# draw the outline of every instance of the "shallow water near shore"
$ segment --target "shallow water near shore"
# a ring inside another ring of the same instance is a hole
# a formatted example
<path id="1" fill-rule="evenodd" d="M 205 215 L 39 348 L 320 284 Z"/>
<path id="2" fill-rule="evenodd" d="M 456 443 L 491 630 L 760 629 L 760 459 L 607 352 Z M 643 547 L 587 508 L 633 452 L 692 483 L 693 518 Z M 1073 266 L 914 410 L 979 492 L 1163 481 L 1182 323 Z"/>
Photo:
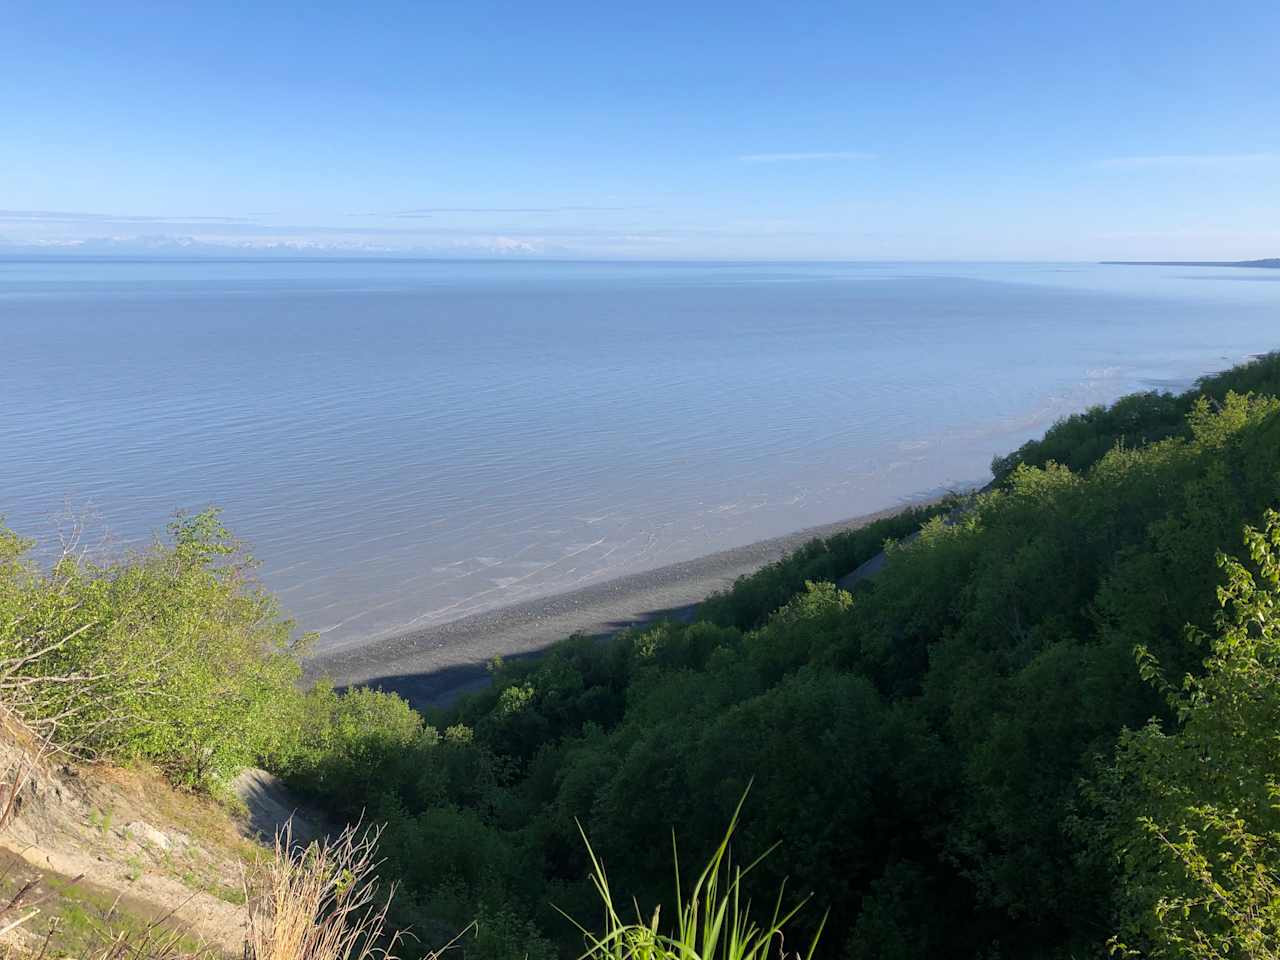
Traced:
<path id="1" fill-rule="evenodd" d="M 50 261 L 0 261 L 0 513 L 12 528 L 51 543 L 69 515 L 88 516 L 85 542 L 143 546 L 173 511 L 217 504 L 263 562 L 261 576 L 305 629 L 321 631 L 321 650 L 415 630 L 887 507 L 923 493 L 985 479 L 989 462 L 1070 412 L 1146 387 L 1181 389 L 1195 377 L 1280 345 L 1280 271 L 1062 264 L 694 264 L 377 261 Z"/>

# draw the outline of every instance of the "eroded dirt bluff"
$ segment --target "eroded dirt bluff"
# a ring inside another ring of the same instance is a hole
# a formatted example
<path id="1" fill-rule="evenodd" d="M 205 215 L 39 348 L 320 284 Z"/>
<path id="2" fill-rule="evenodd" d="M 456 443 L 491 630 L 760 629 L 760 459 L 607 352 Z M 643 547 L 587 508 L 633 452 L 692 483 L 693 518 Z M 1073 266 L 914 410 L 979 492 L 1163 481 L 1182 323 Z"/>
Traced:
<path id="1" fill-rule="evenodd" d="M 239 956 L 248 924 L 243 883 L 244 869 L 265 851 L 263 845 L 294 814 L 294 840 L 310 841 L 331 829 L 314 811 L 302 811 L 280 781 L 264 771 L 248 770 L 230 786 L 239 803 L 227 804 L 175 790 L 149 771 L 78 765 L 57 757 L 36 759 L 33 747 L 21 734 L 0 730 L 0 810 L 13 798 L 12 816 L 0 831 L 0 901 L 7 904 L 20 889 L 28 888 L 21 900 L 39 912 L 7 935 L 16 941 L 42 941 L 53 923 L 65 952 L 106 929 L 141 928 L 158 921 L 191 942 Z M 13 910 L 4 925 L 32 910 Z"/>

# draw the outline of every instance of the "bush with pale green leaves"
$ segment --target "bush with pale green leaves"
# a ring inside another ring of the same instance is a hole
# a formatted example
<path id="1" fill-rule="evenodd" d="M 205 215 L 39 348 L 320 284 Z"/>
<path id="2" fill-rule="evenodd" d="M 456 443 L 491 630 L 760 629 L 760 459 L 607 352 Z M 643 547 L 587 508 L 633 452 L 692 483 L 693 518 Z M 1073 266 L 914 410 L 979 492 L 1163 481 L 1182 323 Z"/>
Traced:
<path id="1" fill-rule="evenodd" d="M 1280 513 L 1267 511 L 1264 529 L 1246 529 L 1247 561 L 1219 555 L 1226 582 L 1217 590 L 1221 609 L 1213 635 L 1193 630 L 1189 639 L 1208 650 L 1203 672 L 1170 677 L 1150 651 L 1138 652 L 1142 673 L 1168 700 L 1173 718 L 1167 725 L 1155 721 L 1121 737 L 1115 762 L 1100 794 L 1105 836 L 1117 866 L 1117 890 L 1121 892 L 1123 927 L 1112 942 L 1115 952 L 1126 955 L 1212 960 L 1280 958 L 1280 755 L 1275 748 L 1280 725 Z"/>
<path id="2" fill-rule="evenodd" d="M 141 760 L 152 763 L 181 785 L 206 785 L 279 748 L 280 739 L 291 735 L 298 693 L 300 643 L 275 602 L 252 578 L 253 561 L 220 523 L 216 510 L 175 519 L 168 540 L 136 554 L 107 561 L 67 553 L 45 569 L 29 558 L 34 544 L 0 528 L 0 696 L 5 706 L 38 733 L 79 754 L 119 761 Z"/>

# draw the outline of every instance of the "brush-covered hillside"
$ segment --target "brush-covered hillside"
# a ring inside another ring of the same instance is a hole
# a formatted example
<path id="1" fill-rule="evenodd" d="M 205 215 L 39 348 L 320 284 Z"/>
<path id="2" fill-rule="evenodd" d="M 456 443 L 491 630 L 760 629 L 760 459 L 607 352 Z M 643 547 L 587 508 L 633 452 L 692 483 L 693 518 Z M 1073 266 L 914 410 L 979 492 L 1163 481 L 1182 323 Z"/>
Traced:
<path id="1" fill-rule="evenodd" d="M 665 623 L 602 640 L 571 637 L 534 661 L 494 665 L 491 689 L 427 717 L 389 693 L 298 688 L 300 646 L 270 598 L 254 584 L 247 558 L 211 514 L 178 521 L 170 541 L 141 556 L 100 562 L 71 555 L 50 571 L 35 568 L 14 536 L 0 557 L 0 626 L 12 657 L 51 643 L 60 675 L 78 677 L 74 691 L 54 683 L 7 686 L 14 712 L 99 759 L 152 765 L 189 790 L 219 794 L 241 766 L 261 763 L 337 819 L 384 823 L 382 877 L 400 883 L 391 920 L 414 928 L 417 951 L 438 947 L 466 928 L 458 948 L 474 959 L 574 957 L 584 953 L 584 930 L 609 930 L 637 915 L 674 935 L 693 865 L 714 856 L 741 802 L 731 857 L 752 867 L 741 887 L 767 918 L 784 881 L 783 913 L 808 898 L 786 925 L 785 950 L 803 952 L 821 929 L 816 956 L 839 958 L 1160 956 L 1268 957 L 1280 950 L 1280 824 L 1274 732 L 1280 719 L 1280 520 L 1280 355 L 1207 378 L 1184 395 L 1145 393 L 1070 418 L 996 464 L 990 489 L 812 544 L 704 603 L 694 623 Z M 887 564 L 846 593 L 834 583 L 887 547 Z M 601 917 L 601 864 L 621 920 Z M 680 900 L 673 884 L 673 830 L 680 850 Z"/>

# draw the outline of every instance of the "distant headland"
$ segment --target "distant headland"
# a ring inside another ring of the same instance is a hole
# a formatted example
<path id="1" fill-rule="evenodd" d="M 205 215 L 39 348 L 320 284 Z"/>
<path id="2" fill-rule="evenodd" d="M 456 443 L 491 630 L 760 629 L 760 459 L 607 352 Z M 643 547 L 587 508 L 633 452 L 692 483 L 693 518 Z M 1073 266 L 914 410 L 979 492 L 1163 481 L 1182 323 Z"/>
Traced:
<path id="1" fill-rule="evenodd" d="M 1135 265 L 1233 267 L 1265 268 L 1280 269 L 1280 258 L 1261 259 L 1240 261 L 1100 261 L 1104 265 Z"/>

